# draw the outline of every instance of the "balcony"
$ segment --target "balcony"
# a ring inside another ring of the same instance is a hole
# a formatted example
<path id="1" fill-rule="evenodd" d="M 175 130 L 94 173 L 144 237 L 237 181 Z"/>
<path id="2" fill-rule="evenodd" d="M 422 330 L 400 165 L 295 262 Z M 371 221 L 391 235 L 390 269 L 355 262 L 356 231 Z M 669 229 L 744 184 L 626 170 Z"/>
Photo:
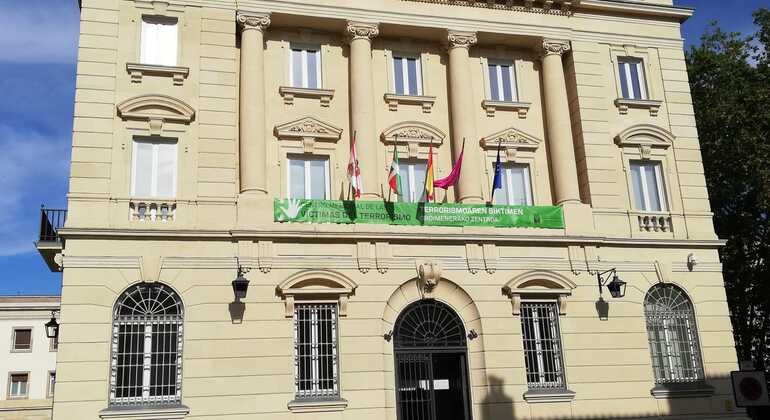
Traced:
<path id="1" fill-rule="evenodd" d="M 55 260 L 56 255 L 62 252 L 63 246 L 63 241 L 58 232 L 65 224 L 67 213 L 67 209 L 50 209 L 41 206 L 39 239 L 35 243 L 36 247 L 51 271 L 57 272 L 60 271 L 60 266 Z"/>

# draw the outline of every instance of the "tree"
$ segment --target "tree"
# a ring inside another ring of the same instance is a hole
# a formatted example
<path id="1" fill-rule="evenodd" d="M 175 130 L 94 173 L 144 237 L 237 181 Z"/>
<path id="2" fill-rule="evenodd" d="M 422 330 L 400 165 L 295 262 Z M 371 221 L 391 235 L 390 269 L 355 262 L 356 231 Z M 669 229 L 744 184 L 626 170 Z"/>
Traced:
<path id="1" fill-rule="evenodd" d="M 700 45 L 691 47 L 687 55 L 688 70 L 708 189 L 714 216 L 715 229 L 719 237 L 728 241 L 721 251 L 726 290 L 739 360 L 753 360 L 757 367 L 770 372 L 770 267 L 770 108 L 770 10 L 762 7 L 753 14 L 757 32 L 750 36 L 724 32 L 714 22 L 702 37 Z"/>

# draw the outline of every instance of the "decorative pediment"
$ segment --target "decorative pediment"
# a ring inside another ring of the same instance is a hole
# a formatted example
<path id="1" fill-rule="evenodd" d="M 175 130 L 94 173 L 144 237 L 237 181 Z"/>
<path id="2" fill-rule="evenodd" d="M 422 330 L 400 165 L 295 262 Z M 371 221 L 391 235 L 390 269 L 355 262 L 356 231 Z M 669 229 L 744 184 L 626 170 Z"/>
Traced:
<path id="1" fill-rule="evenodd" d="M 126 120 L 130 119 L 148 121 L 151 135 L 160 135 L 161 133 L 163 124 L 167 122 L 175 122 L 188 124 L 193 120 L 195 113 L 194 109 L 183 101 L 169 96 L 163 95 L 150 94 L 137 96 L 123 101 L 117 105 L 118 114 L 122 119 Z"/>
<path id="2" fill-rule="evenodd" d="M 566 297 L 572 294 L 572 290 L 576 288 L 577 284 L 560 274 L 553 272 L 541 270 L 533 270 L 522 274 L 511 280 L 503 287 L 503 292 L 510 297 L 514 314 L 519 315 L 522 295 L 535 296 L 555 296 L 562 314 L 566 314 Z"/>
<path id="3" fill-rule="evenodd" d="M 442 131 L 432 125 L 416 121 L 406 121 L 394 125 L 384 131 L 381 135 L 382 142 L 386 144 L 403 144 L 407 145 L 409 153 L 409 157 L 416 157 L 420 146 L 428 147 L 429 145 L 440 146 L 443 142 L 446 136 Z"/>
<path id="4" fill-rule="evenodd" d="M 312 117 L 303 117 L 305 118 L 275 126 L 275 134 L 279 139 L 286 140 L 295 140 L 303 142 L 304 151 L 307 153 L 312 153 L 314 149 L 316 141 L 326 141 L 335 142 L 340 139 L 343 130 L 330 124 L 321 121 Z"/>
<path id="5" fill-rule="evenodd" d="M 277 287 L 277 293 L 285 300 L 285 313 L 287 317 L 293 316 L 295 300 L 302 300 L 319 301 L 338 300 L 340 317 L 346 315 L 347 299 L 357 289 L 357 284 L 350 279 L 337 272 L 329 270 L 317 270 L 311 269 L 301 271 L 288 278 Z"/>
<path id="6" fill-rule="evenodd" d="M 672 133 L 662 128 L 649 124 L 641 124 L 630 127 L 619 134 L 615 138 L 615 143 L 621 147 L 634 147 L 639 148 L 642 158 L 646 159 L 650 157 L 652 153 L 652 148 L 657 148 L 666 149 L 672 146 L 675 138 Z"/>
<path id="7" fill-rule="evenodd" d="M 495 133 L 481 139 L 480 144 L 485 150 L 496 149 L 499 147 L 505 151 L 507 160 L 514 160 L 519 151 L 535 151 L 539 146 L 542 141 L 535 137 L 513 127 Z"/>

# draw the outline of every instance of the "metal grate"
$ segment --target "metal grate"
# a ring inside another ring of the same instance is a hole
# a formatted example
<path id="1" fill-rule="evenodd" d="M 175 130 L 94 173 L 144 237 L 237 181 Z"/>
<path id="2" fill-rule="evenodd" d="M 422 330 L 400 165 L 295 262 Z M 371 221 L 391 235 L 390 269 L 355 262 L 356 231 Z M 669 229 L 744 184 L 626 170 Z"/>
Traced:
<path id="1" fill-rule="evenodd" d="M 704 378 L 701 362 L 693 307 L 689 299 L 681 289 L 672 285 L 655 285 L 648 292 L 645 298 L 645 314 L 653 367 L 656 383 L 662 384 L 669 383 L 696 382 Z"/>
<path id="2" fill-rule="evenodd" d="M 558 316 L 559 312 L 556 303 L 547 302 L 539 303 L 521 303 L 521 321 L 526 371 L 528 387 L 532 389 L 562 389 L 566 387 L 564 375 L 564 370 Z"/>
<path id="3" fill-rule="evenodd" d="M 57 242 L 62 241 L 58 234 L 59 229 L 64 226 L 67 216 L 67 209 L 51 209 L 42 207 L 41 210 L 39 241 L 44 242 L 52 241 Z"/>
<path id="4" fill-rule="evenodd" d="M 113 323 L 113 329 L 110 404 L 114 406 L 135 405 L 164 405 L 181 403 L 181 375 L 183 328 L 183 313 L 181 300 L 173 290 L 160 283 L 141 283 L 127 290 L 116 302 Z"/>
<path id="5" fill-rule="evenodd" d="M 399 316 L 394 333 L 395 337 L 395 348 L 464 348 L 466 344 L 465 330 L 461 320 L 452 309 L 445 304 L 435 300 L 422 300 L 411 305 Z"/>
<path id="6" fill-rule="evenodd" d="M 431 353 L 396 353 L 398 401 L 398 418 L 404 420 L 426 420 L 435 419 L 433 377 Z"/>
<path id="7" fill-rule="evenodd" d="M 339 397 L 338 367 L 337 304 L 297 304 L 294 311 L 294 327 L 295 391 L 297 399 L 329 399 Z"/>

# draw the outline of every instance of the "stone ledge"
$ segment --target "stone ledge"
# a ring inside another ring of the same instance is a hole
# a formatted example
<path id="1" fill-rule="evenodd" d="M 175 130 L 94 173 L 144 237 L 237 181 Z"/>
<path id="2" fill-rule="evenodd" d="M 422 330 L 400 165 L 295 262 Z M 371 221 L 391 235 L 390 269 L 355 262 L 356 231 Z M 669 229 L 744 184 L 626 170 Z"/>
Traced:
<path id="1" fill-rule="evenodd" d="M 567 402 L 572 401 L 575 397 L 576 393 L 568 389 L 544 389 L 542 390 L 529 390 L 523 394 L 523 398 L 529 403 L 548 403 Z"/>
<path id="2" fill-rule="evenodd" d="M 295 97 L 299 97 L 315 99 L 319 99 L 320 103 L 322 107 L 329 107 L 331 99 L 334 97 L 335 90 L 331 89 L 326 89 L 304 88 L 297 87 L 281 86 L 279 89 L 279 93 L 283 98 L 286 105 L 293 105 Z"/>
<path id="3" fill-rule="evenodd" d="M 527 102 L 507 101 L 485 100 L 482 102 L 482 106 L 486 111 L 488 117 L 494 117 L 496 110 L 515 111 L 517 112 L 520 119 L 525 119 L 532 103 Z"/>
<path id="4" fill-rule="evenodd" d="M 399 104 L 420 104 L 424 113 L 430 113 L 436 100 L 435 96 L 406 95 L 402 95 L 390 93 L 384 94 L 384 100 L 388 103 L 389 111 L 397 111 Z"/>
<path id="5" fill-rule="evenodd" d="M 136 63 L 127 63 L 126 68 L 131 78 L 131 82 L 136 83 L 141 83 L 144 75 L 150 75 L 172 77 L 174 85 L 181 86 L 189 74 L 189 67 L 155 65 Z"/>
<path id="6" fill-rule="evenodd" d="M 651 100 L 631 99 L 619 98 L 615 100 L 615 104 L 618 109 L 620 114 L 624 115 L 628 113 L 629 108 L 636 108 L 649 109 L 650 116 L 655 117 L 658 115 L 662 102 L 658 100 Z"/>
<path id="7" fill-rule="evenodd" d="M 650 390 L 652 396 L 657 399 L 697 398 L 709 397 L 713 395 L 715 391 L 713 387 L 704 382 L 682 383 L 658 384 Z"/>
<path id="8" fill-rule="evenodd" d="M 348 401 L 340 398 L 338 399 L 328 399 L 306 400 L 300 400 L 296 399 L 288 403 L 287 406 L 290 411 L 298 413 L 327 412 L 342 411 L 347 407 Z"/>
<path id="9" fill-rule="evenodd" d="M 179 420 L 184 418 L 190 412 L 189 408 L 183 405 L 173 405 L 169 406 L 138 406 L 116 407 L 110 407 L 99 412 L 100 419 L 113 419 L 158 420 Z"/>

